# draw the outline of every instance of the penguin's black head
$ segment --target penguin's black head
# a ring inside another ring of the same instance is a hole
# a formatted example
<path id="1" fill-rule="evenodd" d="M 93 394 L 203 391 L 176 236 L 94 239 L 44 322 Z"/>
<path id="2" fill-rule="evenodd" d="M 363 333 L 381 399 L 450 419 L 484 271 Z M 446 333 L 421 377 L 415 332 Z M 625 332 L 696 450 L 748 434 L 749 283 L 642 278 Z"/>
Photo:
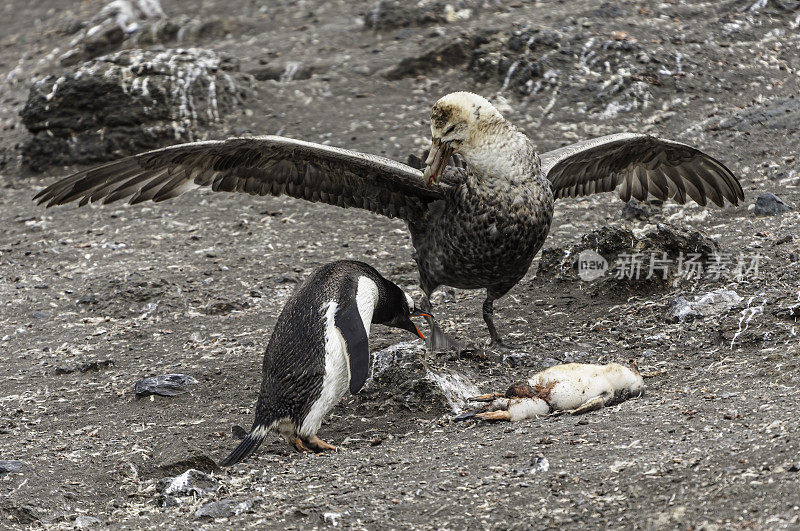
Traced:
<path id="1" fill-rule="evenodd" d="M 410 317 L 419 316 L 426 316 L 430 317 L 430 315 L 417 310 L 414 302 L 412 298 L 395 284 L 384 279 L 385 283 L 377 306 L 373 315 L 373 322 L 410 331 L 419 337 L 425 340 L 425 337 L 412 321 Z"/>

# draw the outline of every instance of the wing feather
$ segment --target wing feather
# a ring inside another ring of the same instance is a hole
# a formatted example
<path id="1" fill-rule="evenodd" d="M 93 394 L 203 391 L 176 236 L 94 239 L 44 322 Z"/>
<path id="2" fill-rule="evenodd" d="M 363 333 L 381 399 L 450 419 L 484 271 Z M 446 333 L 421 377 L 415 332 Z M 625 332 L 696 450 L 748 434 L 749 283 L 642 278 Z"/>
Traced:
<path id="1" fill-rule="evenodd" d="M 264 136 L 182 144 L 140 154 L 81 171 L 49 186 L 33 198 L 49 207 L 79 200 L 79 205 L 100 201 L 105 204 L 126 199 L 132 204 L 150 200 L 161 201 L 171 199 L 193 188 L 210 187 L 213 191 L 267 195 L 286 195 L 311 201 L 320 201 L 337 206 L 364 208 L 389 217 L 401 217 L 410 221 L 420 219 L 431 202 L 444 199 L 446 186 L 428 186 L 419 170 L 392 160 L 368 154 L 276 136 Z"/>
<path id="2" fill-rule="evenodd" d="M 703 206 L 709 200 L 722 207 L 726 201 L 736 206 L 745 197 L 741 185 L 736 177 L 723 163 L 688 145 L 647 135 L 627 133 L 607 136 L 574 144 L 540 155 L 543 170 L 550 181 L 556 198 L 610 191 L 619 186 L 618 196 L 627 202 L 632 196 L 643 201 L 650 195 L 660 199 L 671 197 L 680 203 L 684 203 L 687 195 Z"/>

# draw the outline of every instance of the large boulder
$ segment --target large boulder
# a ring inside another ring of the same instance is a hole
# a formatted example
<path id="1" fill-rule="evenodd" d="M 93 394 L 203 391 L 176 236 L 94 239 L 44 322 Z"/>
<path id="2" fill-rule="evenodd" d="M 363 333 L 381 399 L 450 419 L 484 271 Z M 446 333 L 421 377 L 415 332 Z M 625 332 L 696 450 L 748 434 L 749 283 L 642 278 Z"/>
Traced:
<path id="1" fill-rule="evenodd" d="M 193 48 L 157 51 L 126 50 L 92 60 L 60 75 L 50 75 L 35 82 L 21 114 L 24 125 L 33 135 L 23 149 L 23 163 L 34 171 L 41 171 L 52 165 L 84 164 L 102 162 L 173 143 L 197 140 L 201 127 L 217 123 L 241 101 L 247 78 L 239 74 L 239 63 L 209 50 Z"/>
<path id="2" fill-rule="evenodd" d="M 562 281 L 571 282 L 582 281 L 588 283 L 587 289 L 594 294 L 616 291 L 655 291 L 687 282 L 696 282 L 702 278 L 718 280 L 735 276 L 740 256 L 721 252 L 717 242 L 701 232 L 664 224 L 659 224 L 638 235 L 626 228 L 604 227 L 583 235 L 578 243 L 564 248 L 549 248 L 542 251 L 537 274 L 538 281 Z"/>
<path id="3" fill-rule="evenodd" d="M 622 31 L 604 31 L 594 34 L 574 25 L 555 30 L 524 26 L 508 30 L 484 31 L 477 40 L 478 44 L 471 58 L 469 69 L 477 80 L 518 95 L 549 94 L 553 98 L 560 97 L 575 104 L 580 111 L 604 119 L 613 117 L 620 113 L 653 111 L 684 89 L 684 80 L 691 65 L 686 65 L 679 53 L 634 37 Z"/>

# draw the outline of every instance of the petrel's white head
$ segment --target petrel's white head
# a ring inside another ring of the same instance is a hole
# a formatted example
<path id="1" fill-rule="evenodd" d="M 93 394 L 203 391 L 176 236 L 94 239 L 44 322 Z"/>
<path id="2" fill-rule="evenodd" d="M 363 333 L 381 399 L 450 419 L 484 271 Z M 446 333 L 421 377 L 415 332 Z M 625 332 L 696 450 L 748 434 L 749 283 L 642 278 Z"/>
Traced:
<path id="1" fill-rule="evenodd" d="M 490 102 L 480 95 L 468 92 L 453 92 L 439 99 L 433 107 L 431 113 L 431 136 L 432 146 L 426 162 L 425 176 L 430 184 L 439 181 L 447 161 L 451 155 L 463 149 L 468 150 L 472 146 L 483 140 L 485 135 L 498 123 L 506 123 L 504 118 Z"/>

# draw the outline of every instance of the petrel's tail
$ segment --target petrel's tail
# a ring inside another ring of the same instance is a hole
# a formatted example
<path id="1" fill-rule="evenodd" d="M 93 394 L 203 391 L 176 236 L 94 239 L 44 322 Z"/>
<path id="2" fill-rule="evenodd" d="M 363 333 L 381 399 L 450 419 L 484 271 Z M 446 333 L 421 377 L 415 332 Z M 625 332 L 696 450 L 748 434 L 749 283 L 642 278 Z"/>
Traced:
<path id="1" fill-rule="evenodd" d="M 233 452 L 226 458 L 220 462 L 220 466 L 224 467 L 231 466 L 243 460 L 253 453 L 262 444 L 269 432 L 269 426 L 271 423 L 256 421 L 251 430 Z"/>

